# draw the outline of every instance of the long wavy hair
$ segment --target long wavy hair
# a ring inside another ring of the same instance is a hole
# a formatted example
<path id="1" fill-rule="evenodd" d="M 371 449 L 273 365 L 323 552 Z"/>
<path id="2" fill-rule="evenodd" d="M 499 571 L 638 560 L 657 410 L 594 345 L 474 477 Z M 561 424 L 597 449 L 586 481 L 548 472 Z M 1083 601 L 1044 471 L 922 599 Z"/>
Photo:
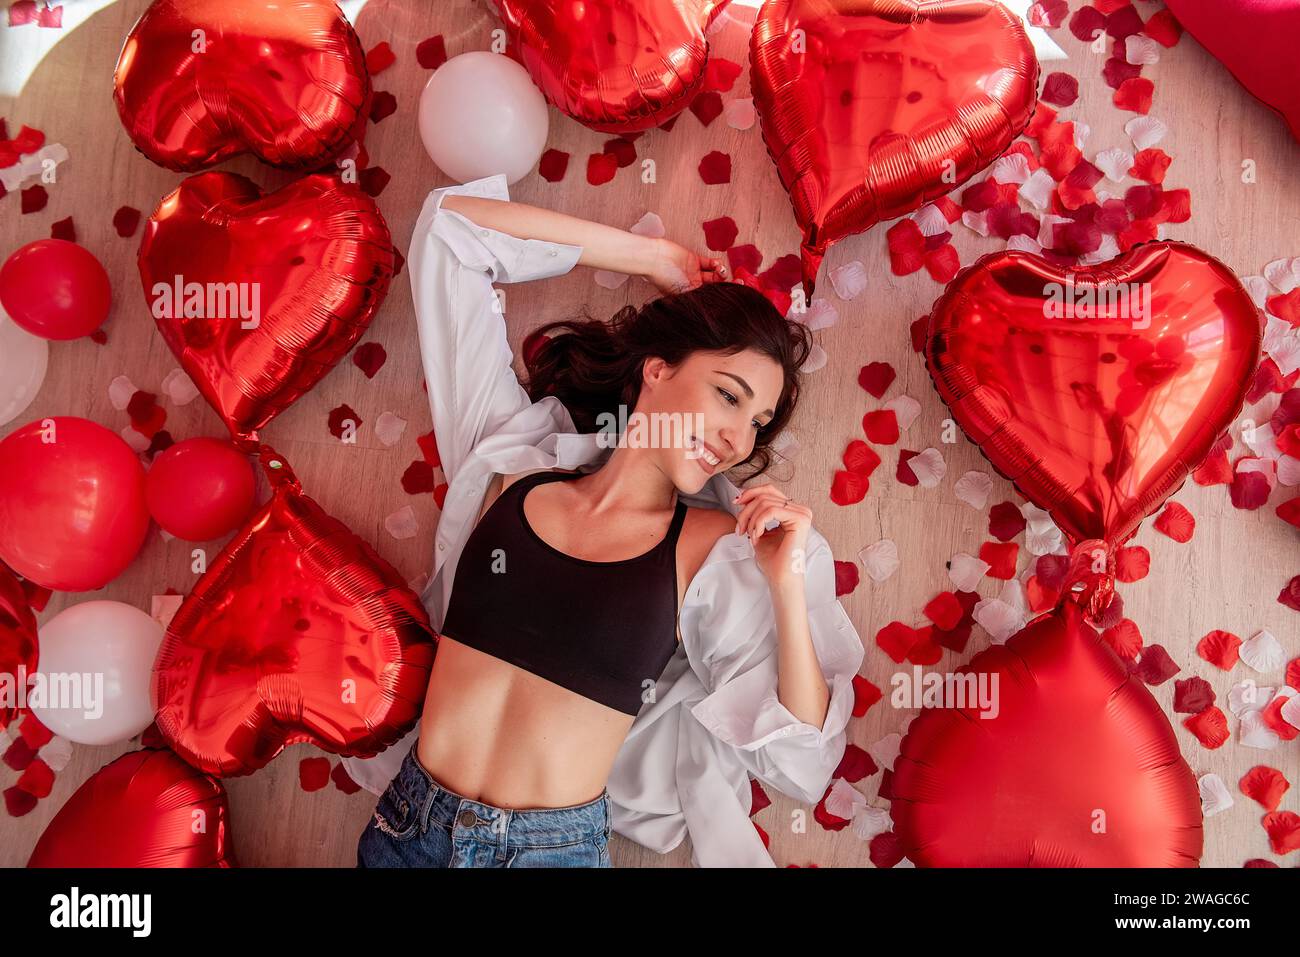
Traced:
<path id="1" fill-rule="evenodd" d="M 626 305 L 607 322 L 586 316 L 550 322 L 531 333 L 523 347 L 527 391 L 533 402 L 552 394 L 561 400 L 580 432 L 598 432 L 602 414 L 618 418 L 619 406 L 634 409 L 641 389 L 643 362 L 658 356 L 674 367 L 699 350 L 731 355 L 749 348 L 776 361 L 783 370 L 785 384 L 771 420 L 759 429 L 752 454 L 734 468 L 748 467 L 742 483 L 763 474 L 771 466 L 775 452 L 771 444 L 789 423 L 798 400 L 802 368 L 812 347 L 811 333 L 804 324 L 785 318 L 761 292 L 737 282 L 706 283 L 688 291 L 663 295 L 640 306 Z"/>

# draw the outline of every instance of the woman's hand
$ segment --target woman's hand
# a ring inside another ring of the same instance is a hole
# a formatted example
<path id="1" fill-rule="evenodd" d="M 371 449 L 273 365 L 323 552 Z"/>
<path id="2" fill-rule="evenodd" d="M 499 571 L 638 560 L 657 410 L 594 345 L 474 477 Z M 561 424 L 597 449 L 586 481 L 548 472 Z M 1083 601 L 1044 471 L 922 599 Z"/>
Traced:
<path id="1" fill-rule="evenodd" d="M 655 242 L 644 276 L 662 292 L 669 293 L 688 291 L 704 283 L 722 281 L 727 278 L 727 268 L 724 259 L 702 256 L 668 239 L 658 238 Z"/>
<path id="2" fill-rule="evenodd" d="M 803 585 L 806 568 L 806 547 L 812 512 L 808 507 L 792 502 L 770 483 L 743 489 L 736 500 L 742 505 L 735 532 L 748 535 L 754 547 L 756 559 L 760 569 L 773 587 Z M 780 522 L 779 527 L 766 532 L 764 527 L 772 518 Z"/>

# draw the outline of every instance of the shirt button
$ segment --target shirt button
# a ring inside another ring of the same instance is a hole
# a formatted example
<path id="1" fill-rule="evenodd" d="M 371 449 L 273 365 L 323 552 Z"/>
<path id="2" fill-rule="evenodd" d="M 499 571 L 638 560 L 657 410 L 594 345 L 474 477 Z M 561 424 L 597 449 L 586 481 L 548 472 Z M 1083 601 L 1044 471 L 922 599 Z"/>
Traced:
<path id="1" fill-rule="evenodd" d="M 477 820 L 477 814 L 471 809 L 465 809 L 460 812 L 459 819 L 459 823 L 464 827 L 473 827 Z"/>
<path id="2" fill-rule="evenodd" d="M 438 549 L 440 550 L 444 550 L 445 546 L 444 547 L 444 543 L 439 542 L 438 545 Z"/>
<path id="3" fill-rule="evenodd" d="M 481 236 L 485 237 L 489 236 L 489 231 L 485 229 L 481 229 L 480 232 Z"/>
<path id="4" fill-rule="evenodd" d="M 553 249 L 552 249 L 548 251 L 548 255 L 552 257 L 554 257 L 557 255 L 557 251 Z"/>

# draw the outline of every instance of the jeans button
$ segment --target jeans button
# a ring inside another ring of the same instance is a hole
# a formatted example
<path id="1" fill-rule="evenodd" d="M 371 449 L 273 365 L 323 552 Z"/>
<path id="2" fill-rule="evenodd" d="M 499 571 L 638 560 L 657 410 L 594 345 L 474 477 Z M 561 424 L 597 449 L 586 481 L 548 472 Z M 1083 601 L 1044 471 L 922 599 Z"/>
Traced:
<path id="1" fill-rule="evenodd" d="M 468 828 L 474 826 L 477 821 L 477 815 L 473 810 L 468 808 L 461 811 L 459 815 L 459 823 L 463 826 Z"/>

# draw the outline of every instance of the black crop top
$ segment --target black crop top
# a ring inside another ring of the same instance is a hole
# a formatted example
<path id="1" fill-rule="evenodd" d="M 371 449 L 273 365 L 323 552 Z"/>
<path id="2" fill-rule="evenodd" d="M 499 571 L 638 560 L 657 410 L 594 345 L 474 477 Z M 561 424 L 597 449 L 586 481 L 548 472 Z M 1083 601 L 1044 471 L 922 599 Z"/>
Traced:
<path id="1" fill-rule="evenodd" d="M 470 534 L 460 556 L 441 633 L 618 711 L 635 716 L 643 705 L 643 689 L 654 686 L 676 649 L 678 615 L 676 545 L 688 506 L 679 499 L 667 535 L 652 549 L 636 557 L 614 562 L 595 562 L 567 555 L 545 542 L 527 522 L 523 502 L 529 489 L 544 482 L 578 478 L 580 473 L 540 471 L 516 480 L 498 497 Z"/>

